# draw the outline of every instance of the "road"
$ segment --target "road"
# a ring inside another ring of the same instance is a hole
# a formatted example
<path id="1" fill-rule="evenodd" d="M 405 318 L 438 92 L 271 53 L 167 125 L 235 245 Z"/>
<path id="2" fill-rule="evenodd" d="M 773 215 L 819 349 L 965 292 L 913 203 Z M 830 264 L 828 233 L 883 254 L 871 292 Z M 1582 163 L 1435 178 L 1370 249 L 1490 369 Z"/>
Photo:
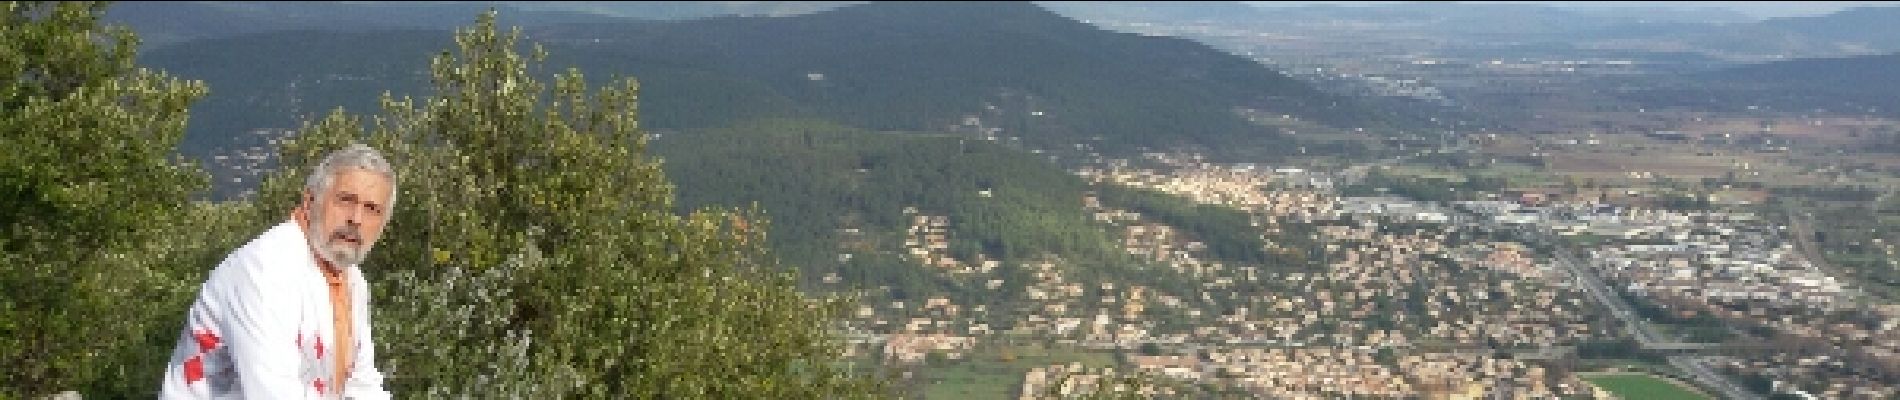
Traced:
<path id="1" fill-rule="evenodd" d="M 1488 227 L 1515 233 L 1522 240 L 1546 245 L 1553 250 L 1553 263 L 1570 275 L 1579 286 L 1622 323 L 1630 335 L 1638 340 L 1642 348 L 1649 349 L 1682 344 L 1674 339 L 1656 332 L 1653 327 L 1637 314 L 1625 299 L 1609 288 L 1585 263 L 1578 261 L 1569 247 L 1552 239 L 1547 232 L 1524 226 L 1505 227 L 1482 216 L 1466 213 L 1467 218 L 1484 222 Z M 1703 387 L 1712 389 L 1720 393 L 1722 397 L 1733 400 L 1756 400 L 1761 398 L 1731 380 L 1709 368 L 1702 356 L 1690 355 L 1668 356 L 1669 363 L 1688 374 Z"/>
<path id="2" fill-rule="evenodd" d="M 1535 239 L 1556 249 L 1553 253 L 1554 264 L 1573 277 L 1573 281 L 1613 315 L 1624 323 L 1626 330 L 1646 348 L 1668 341 L 1651 326 L 1645 322 L 1621 296 L 1609 289 L 1607 285 L 1582 262 L 1578 261 L 1568 248 L 1549 241 L 1542 236 L 1529 232 L 1527 228 L 1518 228 L 1519 233 Z"/>

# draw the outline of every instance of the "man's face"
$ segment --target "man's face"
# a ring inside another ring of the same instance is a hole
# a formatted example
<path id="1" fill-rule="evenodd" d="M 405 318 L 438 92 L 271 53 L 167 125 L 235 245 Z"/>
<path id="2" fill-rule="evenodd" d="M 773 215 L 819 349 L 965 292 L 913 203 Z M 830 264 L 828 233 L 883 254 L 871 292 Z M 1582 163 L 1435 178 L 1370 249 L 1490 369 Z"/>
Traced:
<path id="1" fill-rule="evenodd" d="M 308 193 L 305 204 L 309 219 L 308 239 L 321 257 L 338 267 L 356 265 L 362 262 L 378 238 L 387 219 L 391 189 L 390 182 L 382 175 L 359 168 L 345 168 L 336 174 L 325 193 Z"/>

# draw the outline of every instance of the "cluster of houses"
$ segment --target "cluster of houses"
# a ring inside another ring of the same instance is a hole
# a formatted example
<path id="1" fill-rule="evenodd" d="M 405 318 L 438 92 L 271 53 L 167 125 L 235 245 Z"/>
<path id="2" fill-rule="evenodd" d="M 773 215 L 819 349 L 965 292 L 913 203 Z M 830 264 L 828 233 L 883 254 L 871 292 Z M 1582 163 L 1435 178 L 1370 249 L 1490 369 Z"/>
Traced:
<path id="1" fill-rule="evenodd" d="M 1786 311 L 1776 314 L 1748 314 L 1755 323 L 1768 327 L 1779 334 L 1775 341 L 1782 344 L 1794 343 L 1793 348 L 1807 347 L 1810 351 L 1773 351 L 1722 357 L 1721 366 L 1730 373 L 1740 376 L 1752 376 L 1771 381 L 1775 392 L 1805 398 L 1887 399 L 1900 397 L 1900 382 L 1895 379 L 1900 373 L 1900 305 L 1887 304 L 1852 310 L 1829 312 L 1812 311 L 1806 312 Z M 1815 346 L 1833 351 L 1811 352 Z M 1728 314 L 1732 319 L 1742 315 Z"/>
<path id="2" fill-rule="evenodd" d="M 884 343 L 882 356 L 886 362 L 903 363 L 917 363 L 924 362 L 930 354 L 938 354 L 950 360 L 962 359 L 967 352 L 974 347 L 976 341 L 975 337 L 940 334 L 921 334 L 899 333 L 886 336 Z"/>
<path id="3" fill-rule="evenodd" d="M 254 187 L 270 169 L 274 167 L 274 159 L 278 147 L 286 138 L 294 133 L 291 129 L 255 129 L 247 133 L 254 137 L 249 140 L 259 144 L 249 147 L 235 150 L 227 154 L 217 154 L 212 156 L 209 164 L 211 169 L 228 173 L 228 182 L 217 182 L 221 185 L 227 184 L 235 186 L 250 182 Z M 241 192 L 238 196 L 248 196 L 255 193 L 255 189 L 248 189 Z"/>
<path id="4" fill-rule="evenodd" d="M 1769 380 L 1771 391 L 1778 394 L 1807 399 L 1887 399 L 1900 398 L 1900 386 L 1875 378 L 1838 373 L 1862 368 L 1843 358 L 1821 355 L 1804 355 L 1781 353 L 1771 353 L 1748 357 L 1724 357 L 1719 367 L 1729 373 L 1741 376 L 1757 376 Z"/>
<path id="5" fill-rule="evenodd" d="M 980 254 L 977 259 L 968 262 L 954 258 L 949 251 L 949 231 L 950 221 L 948 216 L 930 215 L 921 214 L 915 207 L 906 207 L 903 211 L 905 216 L 910 218 L 912 224 L 907 230 L 904 256 L 925 266 L 959 274 L 988 273 L 1001 265 L 1000 261 L 983 259 Z"/>
<path id="6" fill-rule="evenodd" d="M 1429 398 L 1551 398 L 1590 395 L 1592 390 L 1572 376 L 1563 376 L 1527 362 L 1483 354 L 1442 352 L 1383 356 L 1394 358 L 1381 362 L 1377 353 L 1362 350 L 1329 348 L 1239 348 L 1193 355 L 1131 356 L 1131 363 L 1141 372 L 1190 381 L 1226 380 L 1231 385 L 1268 398 L 1350 398 L 1354 397 L 1405 398 L 1423 396 Z"/>
<path id="7" fill-rule="evenodd" d="M 1666 298 L 1691 301 L 1738 312 L 1752 310 L 1757 317 L 1769 312 L 1805 309 L 1833 310 L 1845 305 L 1847 290 L 1845 283 L 1827 274 L 1798 253 L 1781 228 L 1765 224 L 1758 216 L 1746 213 L 1665 210 L 1622 207 L 1580 202 L 1559 202 L 1540 207 L 1527 207 L 1505 202 L 1463 202 L 1458 205 L 1502 223 L 1521 224 L 1555 233 L 1561 237 L 1594 237 L 1585 250 L 1594 270 L 1631 293 L 1648 298 Z"/>
<path id="8" fill-rule="evenodd" d="M 1144 376 L 1126 371 L 1118 371 L 1113 367 L 1091 367 L 1076 363 L 1068 363 L 1033 368 L 1027 372 L 1019 391 L 1019 400 L 1068 399 L 1089 396 L 1123 398 L 1172 398 L 1182 395 L 1171 386 L 1151 381 L 1143 380 Z"/>
<path id="9" fill-rule="evenodd" d="M 1398 197 L 1343 197 L 1338 199 L 1338 214 L 1362 217 L 1372 217 L 1384 222 L 1399 223 L 1417 223 L 1442 224 L 1451 222 L 1453 213 L 1436 204 L 1428 202 L 1413 201 Z"/>
<path id="10" fill-rule="evenodd" d="M 1580 244 L 1590 269 L 1627 293 L 1683 317 L 1714 315 L 1730 326 L 1768 334 L 1771 340 L 1806 340 L 1837 350 L 1833 356 L 1783 352 L 1770 352 L 1725 358 L 1731 374 L 1761 376 L 1778 382 L 1776 392 L 1810 398 L 1891 398 L 1897 389 L 1890 378 L 1900 371 L 1900 306 L 1870 306 L 1856 302 L 1846 282 L 1829 275 L 1796 249 L 1787 230 L 1749 212 L 1684 211 L 1613 206 L 1587 202 L 1563 201 L 1534 206 L 1509 202 L 1461 202 L 1458 206 L 1501 222 L 1546 231 Z M 1840 355 L 1862 356 L 1865 361 L 1851 366 Z"/>
<path id="11" fill-rule="evenodd" d="M 1561 346 L 1614 334 L 1591 325 L 1593 307 L 1559 275 L 1519 243 L 1455 238 L 1439 232 L 1380 232 L 1378 223 L 1446 223 L 1450 213 L 1438 206 L 1390 198 L 1342 200 L 1322 190 L 1276 185 L 1276 177 L 1288 171 L 1257 169 L 1242 174 L 1230 167 L 1197 168 L 1192 159 L 1173 163 L 1169 172 L 1118 166 L 1079 172 L 1091 180 L 1176 194 L 1206 204 L 1226 205 L 1249 211 L 1269 238 L 1278 225 L 1354 218 L 1371 224 L 1333 224 L 1319 227 L 1331 257 L 1322 272 L 1262 272 L 1258 266 L 1225 266 L 1204 260 L 1202 248 L 1163 225 L 1143 221 L 1140 214 L 1103 207 L 1092 198 L 1084 201 L 1099 221 L 1120 225 L 1125 230 L 1124 245 L 1130 253 L 1169 263 L 1176 271 L 1203 281 L 1199 300 L 1192 294 L 1151 293 L 1152 310 L 1173 310 L 1198 319 L 1188 332 L 1156 331 L 1131 314 L 1099 314 L 1091 321 L 1056 325 L 1054 332 L 1083 334 L 1082 344 L 1128 348 L 1148 342 L 1209 349 L 1199 355 L 1141 356 L 1132 359 L 1144 372 L 1241 388 L 1274 396 L 1368 396 L 1414 394 L 1424 390 L 1418 382 L 1439 382 L 1428 389 L 1437 393 L 1585 393 L 1588 389 L 1572 376 L 1556 376 L 1529 364 L 1477 355 L 1423 352 L 1420 341 L 1465 348 Z M 1445 363 L 1466 363 L 1425 372 L 1394 360 L 1378 360 L 1369 355 L 1381 349 L 1402 350 Z M 1468 370 L 1462 383 L 1427 376 Z M 1102 327 L 1121 335 L 1088 336 Z M 1240 292 L 1234 284 L 1273 289 Z M 1206 307 L 1213 303 L 1229 304 L 1227 313 Z M 1063 303 L 1057 309 L 1073 313 L 1075 306 Z M 1497 362 L 1524 364 L 1505 368 Z"/>
<path id="12" fill-rule="evenodd" d="M 1210 275 L 1226 269 L 1222 263 L 1205 259 L 1206 243 L 1191 240 L 1177 232 L 1174 227 L 1144 219 L 1140 213 L 1103 206 L 1095 195 L 1091 193 L 1084 196 L 1084 211 L 1089 213 L 1095 221 L 1116 227 L 1120 234 L 1119 243 L 1124 251 L 1143 261 L 1164 264 L 1174 271 L 1198 277 Z"/>
<path id="13" fill-rule="evenodd" d="M 1286 180 L 1313 182 L 1312 172 L 1209 165 L 1191 157 L 1155 157 L 1166 169 L 1142 169 L 1120 164 L 1077 170 L 1091 181 L 1158 191 L 1246 211 L 1271 248 L 1281 227 L 1310 223 L 1324 248 L 1316 270 L 1214 262 L 1204 245 L 1182 231 L 1130 211 L 1110 208 L 1091 196 L 1081 200 L 1095 220 L 1121 232 L 1121 249 L 1191 284 L 1187 287 L 1121 280 L 1110 274 L 1075 275 L 1082 267 L 1054 257 L 1017 266 L 1030 281 L 1004 286 L 995 261 L 964 262 L 948 257 L 949 218 L 911 213 L 912 226 L 905 250 L 912 259 L 990 290 L 1016 290 L 1031 303 L 1018 310 L 985 310 L 936 297 L 920 303 L 861 308 L 857 332 L 877 337 L 884 359 L 916 364 L 935 352 L 952 361 L 994 334 L 1046 338 L 1058 343 L 1131 354 L 1138 348 L 1162 348 L 1164 355 L 1131 356 L 1122 373 L 1064 364 L 1035 369 L 1024 378 L 1024 398 L 1094 393 L 1106 379 L 1140 373 L 1271 397 L 1402 397 L 1411 396 L 1543 398 L 1599 395 L 1572 375 L 1508 353 L 1544 354 L 1580 343 L 1617 337 L 1622 333 L 1600 322 L 1605 316 L 1566 272 L 1530 246 L 1473 228 L 1452 206 L 1507 225 L 1602 239 L 1587 258 L 1595 271 L 1638 296 L 1666 292 L 1712 305 L 1767 305 L 1821 310 L 1811 314 L 1775 314 L 1774 329 L 1853 342 L 1870 353 L 1900 351 L 1900 326 L 1830 326 L 1826 310 L 1838 310 L 1843 285 L 1810 266 L 1757 217 L 1744 214 L 1681 212 L 1577 205 L 1572 203 L 1466 202 L 1448 205 L 1385 197 L 1347 198 L 1309 184 L 1287 185 Z M 1853 378 L 1818 366 L 1810 372 L 1859 391 L 1883 386 L 1853 384 Z M 1003 331 L 975 321 L 1007 311 L 1012 325 Z"/>

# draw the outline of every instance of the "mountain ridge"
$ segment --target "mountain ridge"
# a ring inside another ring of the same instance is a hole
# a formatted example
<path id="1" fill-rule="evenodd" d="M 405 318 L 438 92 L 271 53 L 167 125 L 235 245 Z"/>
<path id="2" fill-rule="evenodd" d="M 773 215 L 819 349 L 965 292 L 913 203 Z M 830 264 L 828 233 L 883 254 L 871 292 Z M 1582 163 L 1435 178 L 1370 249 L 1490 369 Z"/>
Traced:
<path id="1" fill-rule="evenodd" d="M 817 117 L 875 130 L 972 132 L 982 128 L 999 137 L 1014 137 L 1045 149 L 1085 143 L 1115 152 L 1186 146 L 1228 151 L 1227 156 L 1285 154 L 1289 138 L 1245 121 L 1234 111 L 1245 108 L 1295 115 L 1329 123 L 1373 127 L 1390 117 L 1324 93 L 1269 68 L 1190 40 L 1110 32 L 1060 15 L 1027 2 L 1006 3 L 874 3 L 791 17 L 721 17 L 697 20 L 559 24 L 525 28 L 527 41 L 547 46 L 552 71 L 575 66 L 593 77 L 632 76 L 644 82 L 643 123 L 659 131 L 720 127 L 756 117 Z M 299 120 L 343 105 L 356 112 L 370 111 L 383 89 L 403 95 L 426 65 L 431 31 L 340 32 L 290 31 L 187 43 L 147 53 L 152 64 L 186 78 L 210 80 L 212 93 L 204 103 L 238 103 L 223 111 L 198 113 L 190 141 L 200 155 L 211 153 L 204 146 L 258 128 L 293 129 Z M 286 65 L 256 65 L 258 59 L 306 59 Z M 274 120 L 238 126 L 222 122 L 235 119 Z M 372 71 L 346 74 L 349 79 L 320 79 L 351 69 Z M 249 76 L 247 86 L 222 83 Z"/>
<path id="2" fill-rule="evenodd" d="M 1041 110 L 1052 124 L 1041 131 L 1061 130 L 1073 140 L 1076 131 L 1108 132 L 1109 136 L 1145 129 L 1149 132 L 1196 131 L 1178 134 L 1190 137 L 1254 131 L 1227 110 L 1236 107 L 1261 108 L 1338 123 L 1373 123 L 1378 121 L 1346 99 L 1331 97 L 1269 68 L 1186 39 L 1109 32 L 1025 2 L 972 4 L 891 2 L 852 6 L 795 17 L 743 19 L 717 18 L 629 28 L 623 25 L 581 24 L 550 27 L 536 31 L 540 37 L 596 49 L 668 59 L 688 59 L 709 64 L 715 69 L 756 77 L 833 118 L 878 130 L 937 130 L 1013 94 L 1030 97 L 1053 109 Z M 1126 117 L 1143 112 L 1199 107 L 1190 117 L 1163 114 L 1156 119 L 1193 119 L 1210 126 L 1154 124 Z M 643 35 L 675 35 L 592 46 L 590 41 Z M 659 45 L 698 42 L 681 51 Z M 1150 98 L 1111 99 L 1134 93 Z"/>

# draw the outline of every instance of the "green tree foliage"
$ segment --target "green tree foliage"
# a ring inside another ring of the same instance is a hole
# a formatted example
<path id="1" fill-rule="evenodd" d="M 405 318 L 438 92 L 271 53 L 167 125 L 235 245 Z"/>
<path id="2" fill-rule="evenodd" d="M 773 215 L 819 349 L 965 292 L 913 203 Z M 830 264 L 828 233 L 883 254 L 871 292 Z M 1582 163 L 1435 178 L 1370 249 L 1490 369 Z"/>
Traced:
<path id="1" fill-rule="evenodd" d="M 207 250 L 232 244 L 223 207 L 191 205 L 190 196 L 208 185 L 203 171 L 171 155 L 183 134 L 188 104 L 206 92 L 202 84 L 175 79 L 135 66 L 136 37 L 124 28 L 103 26 L 97 20 L 104 5 L 92 2 L 5 2 L 0 17 L 0 250 L 0 366 L 0 397 L 45 395 L 69 389 L 113 397 L 151 396 L 183 320 L 182 311 L 204 275 L 202 269 L 180 267 L 214 265 L 218 256 Z"/>
<path id="2" fill-rule="evenodd" d="M 358 139 L 389 152 L 400 170 L 399 195 L 389 230 L 366 266 L 375 285 L 378 350 L 393 391 L 426 398 L 466 396 L 632 398 L 822 398 L 871 396 L 879 389 L 877 381 L 848 372 L 830 324 L 844 302 L 799 295 L 791 275 L 782 273 L 765 245 L 765 223 L 755 211 L 704 209 L 681 216 L 674 212 L 673 191 L 657 161 L 645 155 L 646 139 L 637 127 L 637 85 L 631 78 L 591 91 L 577 69 L 555 75 L 549 84 L 536 79 L 545 54 L 518 52 L 519 32 L 497 32 L 492 11 L 456 35 L 456 51 L 436 56 L 430 69 L 434 92 L 422 100 L 385 98 L 382 115 L 365 120 L 339 112 L 309 126 L 281 151 L 283 169 L 264 181 L 258 218 L 283 218 L 310 166 L 328 151 Z"/>
<path id="3" fill-rule="evenodd" d="M 669 173 L 681 184 L 681 202 L 687 205 L 721 204 L 740 205 L 755 201 L 780 218 L 778 240 L 788 248 L 816 249 L 813 260 L 834 257 L 839 228 L 863 228 L 883 232 L 903 232 L 912 221 L 902 210 L 915 206 L 924 215 L 954 215 L 951 241 L 959 259 L 974 259 L 978 253 L 996 259 L 1021 260 L 1049 254 L 1105 254 L 1118 252 L 1105 232 L 1091 224 L 1079 205 L 1086 183 L 1030 154 L 985 141 L 936 134 L 871 132 L 816 120 L 763 120 L 724 128 L 669 135 L 656 144 L 656 150 L 668 157 Z M 901 236 L 886 241 L 880 249 L 898 249 Z"/>
<path id="4" fill-rule="evenodd" d="M 1205 243 L 1215 259 L 1244 264 L 1258 264 L 1266 261 L 1265 244 L 1258 229 L 1250 224 L 1251 217 L 1243 211 L 1228 207 L 1200 204 L 1156 191 L 1104 185 L 1098 191 L 1102 203 L 1122 206 L 1162 223 L 1197 235 L 1197 239 Z"/>

